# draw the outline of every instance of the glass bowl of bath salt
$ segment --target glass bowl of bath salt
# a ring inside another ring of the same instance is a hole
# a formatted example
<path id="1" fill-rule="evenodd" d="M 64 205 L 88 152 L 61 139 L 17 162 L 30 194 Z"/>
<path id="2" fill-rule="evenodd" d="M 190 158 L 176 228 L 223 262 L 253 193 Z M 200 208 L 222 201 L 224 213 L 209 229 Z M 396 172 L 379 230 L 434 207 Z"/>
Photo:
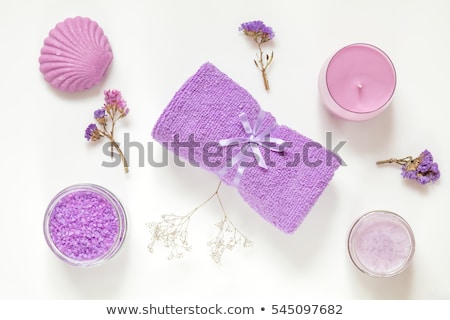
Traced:
<path id="1" fill-rule="evenodd" d="M 374 277 L 389 277 L 397 275 L 402 272 L 408 267 L 415 252 L 415 240 L 413 232 L 410 226 L 402 217 L 395 213 L 387 211 L 372 211 L 361 216 L 353 225 L 350 231 L 348 239 L 348 248 L 349 254 L 355 266 L 363 272 Z"/>
<path id="2" fill-rule="evenodd" d="M 45 238 L 51 250 L 62 260 L 72 265 L 85 267 L 99 265 L 113 257 L 118 252 L 124 241 L 127 228 L 127 221 L 125 211 L 119 200 L 108 190 L 100 186 L 92 184 L 76 184 L 68 187 L 59 192 L 50 202 L 47 208 L 44 219 L 44 232 Z"/>

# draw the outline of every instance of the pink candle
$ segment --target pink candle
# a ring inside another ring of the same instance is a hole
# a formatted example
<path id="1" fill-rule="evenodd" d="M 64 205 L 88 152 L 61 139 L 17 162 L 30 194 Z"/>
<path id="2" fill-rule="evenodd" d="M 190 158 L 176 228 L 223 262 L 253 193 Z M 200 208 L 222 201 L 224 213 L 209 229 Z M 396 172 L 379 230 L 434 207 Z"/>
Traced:
<path id="1" fill-rule="evenodd" d="M 372 118 L 382 112 L 389 104 L 395 91 L 396 81 L 396 75 L 394 67 L 388 56 L 381 50 L 371 45 L 365 44 L 352 44 L 341 49 L 335 54 L 324 64 L 319 76 L 319 91 L 324 105 L 333 113 L 343 118 L 350 120 L 366 120 Z"/>
<path id="2" fill-rule="evenodd" d="M 384 211 L 373 211 L 364 215 L 356 221 L 351 230 L 349 235 L 348 244 L 349 253 L 352 260 L 356 267 L 362 271 L 372 276 L 379 277 L 390 277 L 398 274 L 407 268 L 414 253 L 415 247 L 415 242 L 413 233 L 410 227 L 406 221 L 395 213 Z"/>

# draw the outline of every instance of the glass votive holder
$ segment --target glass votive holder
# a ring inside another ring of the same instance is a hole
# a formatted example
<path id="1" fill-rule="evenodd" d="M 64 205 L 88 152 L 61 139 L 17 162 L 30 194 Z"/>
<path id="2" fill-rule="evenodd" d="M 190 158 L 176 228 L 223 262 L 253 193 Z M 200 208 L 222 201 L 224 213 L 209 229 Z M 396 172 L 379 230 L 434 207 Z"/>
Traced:
<path id="1" fill-rule="evenodd" d="M 319 74 L 319 91 L 322 102 L 330 112 L 344 119 L 356 121 L 368 120 L 378 115 L 387 108 L 393 97 L 396 85 L 396 74 L 394 66 L 388 55 L 380 49 L 372 45 L 363 43 L 355 43 L 347 46 L 339 50 L 324 63 Z"/>
<path id="2" fill-rule="evenodd" d="M 127 228 L 127 221 L 125 211 L 118 199 L 108 190 L 100 186 L 92 184 L 77 184 L 68 187 L 59 192 L 49 203 L 44 218 L 44 236 L 51 250 L 61 259 L 70 265 L 85 267 L 99 265 L 113 257 L 118 252 L 124 241 Z"/>
<path id="3" fill-rule="evenodd" d="M 373 277 L 389 277 L 397 275 L 402 272 L 408 267 L 415 252 L 415 239 L 411 228 L 407 222 L 400 216 L 392 212 L 379 210 L 381 211 L 372 211 L 365 214 L 354 223 L 350 231 L 348 239 L 348 249 L 350 257 L 356 267 L 363 272 Z"/>

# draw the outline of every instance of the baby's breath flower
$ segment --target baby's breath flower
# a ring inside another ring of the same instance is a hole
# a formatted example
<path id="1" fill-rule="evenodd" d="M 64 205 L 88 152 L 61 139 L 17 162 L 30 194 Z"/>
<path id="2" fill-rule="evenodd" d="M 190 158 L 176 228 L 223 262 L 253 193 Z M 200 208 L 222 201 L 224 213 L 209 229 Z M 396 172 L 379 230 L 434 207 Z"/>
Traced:
<path id="1" fill-rule="evenodd" d="M 219 189 L 221 185 L 220 182 L 215 192 L 206 200 L 187 214 L 183 216 L 171 214 L 162 216 L 162 221 L 147 223 L 151 237 L 148 247 L 149 251 L 153 253 L 155 244 L 160 243 L 171 251 L 169 252 L 168 259 L 183 257 L 184 252 L 190 251 L 191 247 L 188 241 L 188 229 L 191 218 L 199 209 L 215 197 L 217 198 L 224 216 L 220 222 L 215 225 L 219 228 L 219 232 L 215 238 L 207 243 L 211 248 L 211 256 L 216 263 L 220 263 L 223 254 L 225 250 L 231 250 L 238 244 L 248 248 L 253 243 L 245 237 L 232 223 L 228 217 L 225 211 L 219 193 Z"/>
<path id="2" fill-rule="evenodd" d="M 184 251 L 190 251 L 191 247 L 187 240 L 188 232 L 188 228 L 191 216 L 194 213 L 192 212 L 185 216 L 177 216 L 173 214 L 165 215 L 162 216 L 162 221 L 158 223 L 148 223 L 147 226 L 151 235 L 151 240 L 148 246 L 149 251 L 153 253 L 155 244 L 157 242 L 161 242 L 163 246 L 169 249 L 170 253 L 167 259 L 178 258 L 182 258 Z"/>
<path id="3" fill-rule="evenodd" d="M 99 129 L 96 124 L 90 124 L 85 131 L 85 136 L 88 141 L 96 141 L 103 137 L 107 137 L 111 144 L 111 157 L 113 154 L 113 149 L 116 149 L 120 156 L 124 164 L 125 173 L 128 173 L 128 164 L 126 159 L 118 144 L 114 141 L 114 131 L 116 123 L 119 119 L 124 117 L 129 113 L 129 109 L 123 99 L 120 91 L 116 90 L 104 90 L 104 103 L 103 107 L 94 111 L 94 118 L 101 127 Z"/>
<path id="4" fill-rule="evenodd" d="M 275 35 L 271 27 L 267 26 L 261 21 L 257 20 L 258 21 L 253 21 L 242 23 L 238 29 L 239 31 L 243 31 L 245 35 L 250 37 L 257 43 L 259 51 L 259 55 L 257 55 L 258 60 L 253 60 L 256 66 L 262 73 L 263 78 L 266 91 L 271 89 L 270 88 L 267 76 L 266 71 L 268 67 L 271 63 L 273 59 L 273 52 L 270 54 L 264 53 L 261 47 L 262 44 L 269 41 L 273 39 Z"/>
<path id="5" fill-rule="evenodd" d="M 211 256 L 216 263 L 220 264 L 223 253 L 227 250 L 232 251 L 236 245 L 240 245 L 244 247 L 250 247 L 253 243 L 235 227 L 226 214 L 222 217 L 222 220 L 217 223 L 216 226 L 219 230 L 217 234 L 214 239 L 210 240 L 208 243 L 211 249 Z"/>

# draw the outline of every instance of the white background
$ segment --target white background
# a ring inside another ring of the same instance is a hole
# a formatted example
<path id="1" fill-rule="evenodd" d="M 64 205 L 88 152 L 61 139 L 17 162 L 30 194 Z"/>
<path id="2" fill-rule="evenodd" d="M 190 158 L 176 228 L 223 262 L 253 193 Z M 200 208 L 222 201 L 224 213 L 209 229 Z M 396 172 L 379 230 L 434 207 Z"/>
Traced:
<path id="1" fill-rule="evenodd" d="M 450 4 L 447 0 L 417 1 L 357 0 L 327 1 L 209 1 L 205 0 L 177 1 L 56 1 L 17 1 L 0 2 L 1 71 L 0 86 L 2 108 L 0 173 L 2 206 L 0 219 L 0 298 L 30 299 L 257 299 L 298 302 L 304 299 L 450 299 L 450 222 L 448 125 L 450 57 Z M 201 209 L 192 221 L 189 238 L 194 249 L 182 259 L 168 261 L 166 248 L 157 247 L 154 254 L 148 253 L 149 234 L 145 223 L 158 220 L 163 213 L 184 214 L 210 196 L 218 182 L 217 177 L 198 168 L 169 166 L 163 168 L 139 167 L 137 149 L 131 149 L 130 173 L 126 176 L 121 167 L 105 168 L 100 163 L 107 160 L 100 144 L 86 142 L 83 129 L 92 121 L 92 112 L 103 104 L 103 89 L 120 89 L 131 110 L 127 118 L 118 125 L 116 136 L 120 143 L 124 134 L 160 154 L 160 145 L 152 145 L 151 130 L 159 115 L 181 85 L 207 60 L 213 63 L 251 93 L 264 109 L 274 114 L 278 121 L 325 145 L 325 131 L 333 131 L 333 146 L 342 140 L 348 141 L 339 153 L 349 166 L 340 169 L 303 224 L 294 235 L 285 235 L 262 219 L 245 204 L 235 189 L 223 186 L 221 192 L 229 217 L 255 244 L 251 249 L 236 248 L 223 256 L 222 265 L 216 265 L 210 257 L 206 242 L 216 234 L 214 223 L 221 218 L 218 203 L 212 202 Z M 100 184 L 115 193 L 127 210 L 129 226 L 126 242 L 117 256 L 102 267 L 84 269 L 68 266 L 55 257 L 45 242 L 42 229 L 43 215 L 50 199 L 65 186 L 83 182 Z M 398 77 L 397 89 L 391 106 L 377 118 L 359 123 L 342 120 L 330 115 L 320 104 L 316 79 L 324 61 L 341 47 L 356 42 L 372 43 L 384 50 L 394 62 Z M 79 15 L 89 17 L 100 24 L 110 41 L 115 56 L 104 81 L 93 89 L 77 94 L 60 93 L 48 86 L 39 70 L 38 58 L 44 39 L 57 22 Z M 397 212 L 408 221 L 415 232 L 417 247 L 412 266 L 401 275 L 390 279 L 373 279 L 359 272 L 349 260 L 346 245 L 348 231 L 355 218 L 376 208 Z M 393 166 L 377 167 L 374 161 L 392 157 L 416 156 L 427 147 L 440 165 L 442 179 L 436 184 L 423 186 L 401 179 L 400 168 Z M 273 27 L 276 37 L 265 48 L 274 50 L 274 61 L 268 72 L 272 91 L 265 92 L 261 77 L 253 63 L 257 47 L 236 28 L 243 22 L 258 19 Z"/>

